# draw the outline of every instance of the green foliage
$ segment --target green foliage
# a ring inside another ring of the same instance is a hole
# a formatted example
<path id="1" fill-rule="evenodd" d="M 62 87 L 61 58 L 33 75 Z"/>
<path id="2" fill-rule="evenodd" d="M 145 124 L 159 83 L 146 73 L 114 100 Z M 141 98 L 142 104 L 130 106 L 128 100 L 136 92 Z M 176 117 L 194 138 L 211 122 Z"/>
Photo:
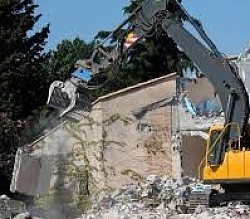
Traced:
<path id="1" fill-rule="evenodd" d="M 1 30 L 0 35 L 0 92 L 0 111 L 7 112 L 11 118 L 15 119 L 29 115 L 33 109 L 35 109 L 45 101 L 46 95 L 44 90 L 46 77 L 43 66 L 48 56 L 43 50 L 47 36 L 48 38 L 49 29 L 48 25 L 32 35 L 30 31 L 32 30 L 34 25 L 39 19 L 41 15 L 35 15 L 35 10 L 37 7 L 32 0 L 7 0 L 0 2 L 0 26 Z"/>
<path id="2" fill-rule="evenodd" d="M 179 52 L 176 45 L 165 33 L 162 33 L 158 36 L 154 36 L 151 38 L 146 40 L 144 44 L 137 44 L 133 50 L 129 55 L 130 59 L 123 67 L 121 73 L 121 77 L 126 84 L 133 84 L 149 80 L 155 78 L 177 71 L 178 60 L 177 57 Z"/>
<path id="3" fill-rule="evenodd" d="M 47 90 L 49 86 L 47 82 L 47 77 L 44 65 L 47 60 L 49 55 L 43 51 L 49 32 L 49 25 L 44 26 L 40 31 L 34 32 L 32 29 L 41 16 L 35 12 L 38 5 L 34 4 L 33 0 L 5 0 L 0 2 L 0 85 L 0 110 L 1 114 L 0 121 L 0 156 L 5 158 L 5 162 L 1 162 L 0 171 L 9 179 L 13 165 L 13 156 L 19 144 L 19 134 L 24 125 L 21 121 L 26 120 L 27 116 L 32 114 L 33 110 L 37 109 L 45 103 L 47 96 Z"/>
<path id="4" fill-rule="evenodd" d="M 9 118 L 8 117 L 6 113 L 0 113 L 0 164 L 0 175 L 10 179 L 11 175 L 11 171 L 13 167 L 14 163 L 14 157 L 16 149 L 17 144 L 18 146 L 19 140 L 18 136 L 19 130 L 19 128 L 22 127 L 21 121 L 14 122 Z"/>
<path id="5" fill-rule="evenodd" d="M 106 86 L 94 92 L 93 96 L 96 97 L 126 87 L 155 78 L 174 72 L 178 72 L 181 73 L 183 69 L 186 69 L 193 66 L 187 56 L 181 51 L 178 48 L 174 41 L 159 27 L 153 36 L 145 39 L 144 43 L 138 43 L 130 49 L 124 58 L 124 62 L 117 69 L 117 66 L 108 73 L 109 82 L 106 85 Z M 130 4 L 124 8 L 124 13 L 128 15 L 132 14 L 135 9 L 142 5 L 145 0 L 131 0 Z M 179 16 L 178 12 L 175 5 L 172 0 L 169 0 L 168 3 L 169 10 L 173 13 L 173 16 Z M 96 38 L 97 39 L 103 39 L 108 35 L 109 31 L 100 31 Z"/>
<path id="6" fill-rule="evenodd" d="M 151 37 L 146 39 L 143 43 L 139 43 L 132 48 L 124 59 L 124 63 L 114 63 L 113 68 L 104 74 L 100 74 L 91 81 L 92 85 L 96 85 L 100 86 L 99 89 L 89 91 L 89 96 L 92 101 L 98 97 L 117 90 L 126 87 L 171 73 L 176 71 L 181 72 L 183 68 L 188 68 L 192 65 L 187 56 L 177 48 L 177 46 L 171 38 L 169 38 L 167 34 L 159 28 L 155 34 Z M 64 40 L 58 45 L 56 50 L 52 52 L 52 57 L 48 65 L 48 72 L 50 72 L 50 81 L 57 80 L 65 80 L 70 77 L 70 73 L 74 71 L 74 63 L 79 59 L 89 58 L 91 54 L 91 50 L 93 49 L 93 42 L 88 44 L 78 38 L 71 41 L 69 40 Z M 145 1 L 143 0 L 131 0 L 130 4 L 124 8 L 124 13 L 129 15 L 140 5 Z M 94 39 L 95 41 L 99 42 L 106 38 L 111 32 L 104 30 L 98 32 Z M 168 4 L 171 11 L 175 11 L 172 1 L 170 0 Z M 121 37 L 122 36 L 115 36 L 110 41 L 111 44 Z M 179 16 L 177 12 L 175 16 Z"/>
<path id="7" fill-rule="evenodd" d="M 52 50 L 51 58 L 47 66 L 47 70 L 49 73 L 49 78 L 51 82 L 55 80 L 62 80 L 64 81 L 69 78 L 71 73 L 75 70 L 74 64 L 78 61 L 76 60 L 89 58 L 91 54 L 93 46 L 93 43 L 86 43 L 78 37 L 72 40 L 63 40 L 57 47 L 53 52 Z"/>
<path id="8" fill-rule="evenodd" d="M 190 61 L 178 48 L 174 41 L 159 27 L 152 37 L 146 39 L 144 44 L 137 44 L 133 50 L 133 51 L 129 53 L 129 62 L 127 62 L 122 71 L 121 77 L 126 84 L 132 84 L 144 81 L 174 72 L 181 72 L 183 68 L 188 68 L 192 66 Z M 137 8 L 147 0 L 131 0 L 130 4 L 124 8 L 124 12 L 129 15 Z M 172 16 L 179 16 L 178 10 L 176 10 L 175 1 L 169 0 L 167 3 L 168 10 L 170 10 L 174 15 Z"/>

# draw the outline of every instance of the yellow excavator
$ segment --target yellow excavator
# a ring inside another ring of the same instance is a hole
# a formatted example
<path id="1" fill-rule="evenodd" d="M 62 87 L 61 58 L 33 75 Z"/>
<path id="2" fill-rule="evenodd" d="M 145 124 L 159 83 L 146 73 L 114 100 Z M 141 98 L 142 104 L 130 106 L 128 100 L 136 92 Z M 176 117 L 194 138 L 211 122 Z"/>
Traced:
<path id="1" fill-rule="evenodd" d="M 65 82 L 57 81 L 51 84 L 48 101 L 48 105 L 59 109 L 62 116 L 73 111 L 78 107 L 86 107 L 88 102 L 86 95 L 88 89 L 93 89 L 89 85 L 92 76 L 100 73 L 104 73 L 119 63 L 127 52 L 136 44 L 139 42 L 143 43 L 143 39 L 150 38 L 158 28 L 161 28 L 185 53 L 200 71 L 209 79 L 220 99 L 223 111 L 225 115 L 225 122 L 224 126 L 212 126 L 209 131 L 209 137 L 207 141 L 206 154 L 199 168 L 201 178 L 205 183 L 214 184 L 220 184 L 224 192 L 214 190 L 209 196 L 210 204 L 218 204 L 235 200 L 242 201 L 250 201 L 250 126 L 248 125 L 249 113 L 249 98 L 248 94 L 237 67 L 218 51 L 216 47 L 206 34 L 200 22 L 189 14 L 177 0 L 145 0 L 143 4 L 139 7 L 123 22 L 102 42 L 97 45 L 94 49 L 91 58 L 86 60 L 79 60 L 76 64 L 78 68 L 79 72 L 73 74 L 71 78 Z M 192 25 L 199 35 L 201 40 L 199 40 L 187 29 L 183 26 L 187 22 Z M 117 39 L 116 43 L 109 44 L 110 39 Z"/>

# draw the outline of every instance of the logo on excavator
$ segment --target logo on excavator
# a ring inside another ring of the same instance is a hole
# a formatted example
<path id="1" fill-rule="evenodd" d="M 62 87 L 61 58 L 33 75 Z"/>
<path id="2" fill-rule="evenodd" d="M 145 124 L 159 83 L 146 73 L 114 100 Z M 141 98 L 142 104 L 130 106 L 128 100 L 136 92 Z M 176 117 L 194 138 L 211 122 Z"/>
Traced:
<path id="1" fill-rule="evenodd" d="M 124 44 L 125 48 L 128 48 L 136 42 L 139 38 L 137 34 L 132 32 L 128 34 L 125 40 Z"/>

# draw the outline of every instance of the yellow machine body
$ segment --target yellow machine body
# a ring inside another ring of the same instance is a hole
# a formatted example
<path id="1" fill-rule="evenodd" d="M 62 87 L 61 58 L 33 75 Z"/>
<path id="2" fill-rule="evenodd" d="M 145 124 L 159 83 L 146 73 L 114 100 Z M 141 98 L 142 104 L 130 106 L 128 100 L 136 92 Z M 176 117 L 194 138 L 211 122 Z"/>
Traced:
<path id="1" fill-rule="evenodd" d="M 243 140 L 239 132 L 239 127 L 237 123 L 232 123 L 225 126 L 212 126 L 209 131 L 209 137 L 207 141 L 206 149 L 206 153 L 205 157 L 201 163 L 199 168 L 199 172 L 201 176 L 201 179 L 208 183 L 224 184 L 237 183 L 250 183 L 250 150 L 243 145 Z M 221 162 L 215 165 L 211 163 L 211 159 L 212 159 L 214 155 L 213 153 L 223 137 L 229 127 L 231 130 L 235 131 L 235 139 L 229 141 L 225 151 Z M 250 133 L 248 131 L 247 135 Z M 249 127 L 246 129 L 249 130 Z"/>

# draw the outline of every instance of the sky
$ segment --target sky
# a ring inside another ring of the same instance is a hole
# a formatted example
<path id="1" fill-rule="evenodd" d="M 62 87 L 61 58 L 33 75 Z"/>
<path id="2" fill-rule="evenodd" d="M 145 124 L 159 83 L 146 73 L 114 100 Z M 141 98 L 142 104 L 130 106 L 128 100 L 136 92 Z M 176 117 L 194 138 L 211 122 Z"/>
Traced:
<path id="1" fill-rule="evenodd" d="M 129 0 L 73 0 L 69 1 L 63 0 L 35 0 L 39 7 L 36 12 L 43 14 L 35 29 L 41 28 L 45 23 L 50 23 L 51 32 L 48 41 L 47 49 L 53 49 L 64 39 L 73 39 L 78 36 L 85 41 L 91 41 L 99 30 L 112 30 L 125 18 L 122 9 L 126 5 L 131 1 Z M 247 45 L 250 38 L 250 1 L 248 0 L 235 1 L 231 0 L 183 0 L 183 4 L 189 13 L 201 21 L 208 35 L 217 46 L 220 51 L 226 54 L 234 55 L 243 52 Z"/>

